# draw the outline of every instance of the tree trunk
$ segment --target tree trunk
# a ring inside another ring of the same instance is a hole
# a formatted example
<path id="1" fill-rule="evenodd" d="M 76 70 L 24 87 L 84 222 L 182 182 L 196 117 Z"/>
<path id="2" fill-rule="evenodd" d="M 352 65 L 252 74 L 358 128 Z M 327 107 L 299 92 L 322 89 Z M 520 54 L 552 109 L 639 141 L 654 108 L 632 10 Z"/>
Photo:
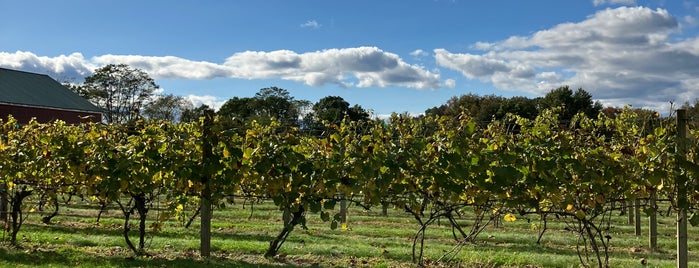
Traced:
<path id="1" fill-rule="evenodd" d="M 52 199 L 54 207 L 53 211 L 50 214 L 43 217 L 42 218 L 42 222 L 45 224 L 50 224 L 53 217 L 54 217 L 58 214 L 59 208 L 59 204 L 58 199 L 57 197 L 53 197 Z"/>
<path id="2" fill-rule="evenodd" d="M 8 217 L 8 198 L 7 189 L 5 184 L 1 184 L 3 185 L 0 185 L 0 217 L 3 222 L 7 223 Z"/>
<path id="3" fill-rule="evenodd" d="M 11 219 L 12 221 L 10 242 L 12 245 L 16 245 L 16 237 L 18 233 L 23 222 L 23 215 L 21 209 L 23 200 L 27 197 L 31 195 L 33 191 L 21 189 L 12 196 L 11 209 Z"/>
<path id="4" fill-rule="evenodd" d="M 147 214 L 149 209 L 147 207 L 147 201 L 144 194 L 141 194 L 134 196 L 135 202 L 135 207 L 139 215 L 139 235 L 138 254 L 141 255 L 145 254 L 145 244 L 146 224 Z"/>
<path id="5" fill-rule="evenodd" d="M 295 226 L 296 226 L 300 223 L 304 213 L 304 208 L 300 207 L 298 211 L 291 213 L 291 218 L 289 222 L 284 222 L 284 227 L 278 236 L 274 240 L 270 242 L 270 246 L 269 247 L 264 255 L 266 258 L 270 258 L 276 256 L 281 247 Z"/>
<path id="6" fill-rule="evenodd" d="M 130 217 L 133 213 L 135 209 L 135 206 L 131 207 L 130 202 L 127 205 L 130 207 L 125 207 L 120 201 L 116 201 L 122 211 L 124 215 L 124 219 L 123 236 L 127 245 L 134 253 L 138 255 L 138 251 L 131 241 L 129 235 L 130 230 L 129 223 Z"/>

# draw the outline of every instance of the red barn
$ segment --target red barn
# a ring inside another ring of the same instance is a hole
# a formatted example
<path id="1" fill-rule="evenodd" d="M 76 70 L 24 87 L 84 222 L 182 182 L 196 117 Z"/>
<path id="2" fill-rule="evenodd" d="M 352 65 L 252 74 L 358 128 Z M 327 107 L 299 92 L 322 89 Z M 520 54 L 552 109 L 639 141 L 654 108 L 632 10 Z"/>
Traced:
<path id="1" fill-rule="evenodd" d="M 88 121 L 98 122 L 102 121 L 102 109 L 94 105 L 47 75 L 0 68 L 0 118 L 4 120 L 10 115 L 17 119 L 19 123 L 27 123 L 32 117 L 42 123 L 59 120 L 72 124 Z"/>

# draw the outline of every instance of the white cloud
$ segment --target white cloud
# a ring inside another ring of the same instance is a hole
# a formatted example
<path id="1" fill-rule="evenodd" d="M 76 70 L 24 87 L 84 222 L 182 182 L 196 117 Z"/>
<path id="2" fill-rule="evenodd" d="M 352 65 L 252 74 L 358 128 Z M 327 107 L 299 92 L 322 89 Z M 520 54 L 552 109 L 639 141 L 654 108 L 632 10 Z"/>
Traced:
<path id="1" fill-rule="evenodd" d="M 261 52 L 249 51 L 237 53 L 226 59 L 224 65 L 231 68 L 234 77 L 247 78 L 280 78 L 288 80 L 299 81 L 314 86 L 321 86 L 327 84 L 337 84 L 343 86 L 371 87 L 400 86 L 423 89 L 439 87 L 439 75 L 425 70 L 421 66 L 407 64 L 398 55 L 383 51 L 375 47 L 356 47 L 358 48 L 331 49 L 300 54 L 286 50 L 267 52 Z M 347 74 L 358 80 L 355 86 L 354 81 L 346 79 Z"/>
<path id="2" fill-rule="evenodd" d="M 452 88 L 452 89 L 456 87 L 456 81 L 453 79 L 446 79 L 444 82 L 444 86 L 448 88 Z"/>
<path id="3" fill-rule="evenodd" d="M 316 29 L 322 27 L 320 26 L 323 26 L 316 21 L 314 20 L 310 20 L 300 25 L 300 27 L 305 28 L 312 28 Z"/>
<path id="4" fill-rule="evenodd" d="M 605 5 L 634 5 L 636 4 L 636 0 L 593 0 L 593 4 L 594 6 Z"/>
<path id="5" fill-rule="evenodd" d="M 217 110 L 228 100 L 224 100 L 214 96 L 208 95 L 188 95 L 184 97 L 184 98 L 192 103 L 194 107 L 197 107 L 203 105 L 203 104 L 208 106 L 215 110 Z"/>
<path id="6" fill-rule="evenodd" d="M 150 56 L 128 55 L 107 55 L 94 57 L 90 60 L 97 65 L 118 64 L 123 63 L 135 68 L 141 69 L 145 71 L 151 76 L 157 78 L 171 78 L 194 79 L 210 79 L 218 77 L 225 77 L 230 76 L 230 68 L 213 63 L 200 61 L 193 61 L 171 56 L 158 57 Z"/>
<path id="7" fill-rule="evenodd" d="M 81 80 L 85 76 L 90 74 L 98 66 L 85 60 L 82 54 L 78 53 L 74 53 L 69 55 L 61 55 L 54 57 L 38 56 L 30 52 L 18 51 L 14 53 L 0 52 L 0 67 L 4 67 L 49 75 L 60 82 L 67 81 L 71 82 L 77 79 Z"/>
<path id="8" fill-rule="evenodd" d="M 517 36 L 493 43 L 478 43 L 477 47 L 484 50 L 482 54 L 455 53 L 442 49 L 435 49 L 435 59 L 440 66 L 456 70 L 468 78 L 492 83 L 497 89 L 518 90 L 540 95 L 564 84 L 575 88 L 582 87 L 604 103 L 633 104 L 637 107 L 660 108 L 669 101 L 683 102 L 699 97 L 699 84 L 687 82 L 699 76 L 699 38 L 694 37 L 673 43 L 669 36 L 680 31 L 678 20 L 663 9 L 652 10 L 640 7 L 620 7 L 600 11 L 581 22 L 561 24 L 546 30 L 539 31 L 527 36 Z"/>
<path id="9" fill-rule="evenodd" d="M 410 53 L 411 56 L 418 58 L 428 56 L 429 54 L 425 51 L 421 49 L 418 49 Z"/>
<path id="10" fill-rule="evenodd" d="M 312 86 L 322 86 L 326 84 L 335 84 L 347 87 L 375 87 L 398 86 L 422 89 L 439 87 L 439 75 L 426 70 L 422 66 L 408 64 L 395 54 L 383 51 L 375 47 L 359 47 L 355 48 L 331 49 L 300 54 L 289 50 L 265 51 L 249 51 L 236 53 L 226 59 L 223 64 L 201 61 L 194 61 L 172 56 L 104 55 L 86 59 L 78 52 L 67 56 L 61 55 L 57 57 L 38 56 L 30 52 L 0 53 L 0 66 L 48 74 L 57 79 L 68 76 L 82 79 L 99 66 L 123 63 L 145 71 L 156 80 L 161 78 L 174 79 L 205 79 L 222 78 L 261 79 L 274 78 L 302 82 Z"/>

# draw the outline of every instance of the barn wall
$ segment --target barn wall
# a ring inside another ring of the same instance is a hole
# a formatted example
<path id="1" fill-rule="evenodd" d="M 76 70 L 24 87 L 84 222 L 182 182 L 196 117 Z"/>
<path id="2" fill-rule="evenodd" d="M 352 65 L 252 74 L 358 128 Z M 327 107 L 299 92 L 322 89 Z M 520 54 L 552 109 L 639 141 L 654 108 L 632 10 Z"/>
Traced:
<path id="1" fill-rule="evenodd" d="M 77 124 L 83 122 L 100 122 L 102 119 L 100 113 L 90 112 L 82 112 L 65 110 L 44 108 L 21 106 L 16 106 L 4 104 L 0 104 L 0 116 L 4 121 L 11 114 L 19 123 L 24 124 L 30 121 L 31 118 L 36 118 L 37 122 L 46 123 L 59 119 L 70 124 Z M 92 116 L 91 118 L 86 120 L 80 117 Z"/>

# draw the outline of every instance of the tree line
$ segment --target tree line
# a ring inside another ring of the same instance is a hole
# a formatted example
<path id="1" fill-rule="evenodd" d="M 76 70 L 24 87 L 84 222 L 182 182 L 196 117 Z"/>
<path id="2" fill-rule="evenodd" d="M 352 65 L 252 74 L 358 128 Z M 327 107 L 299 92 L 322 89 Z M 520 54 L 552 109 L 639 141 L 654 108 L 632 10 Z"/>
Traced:
<path id="1" fill-rule="evenodd" d="M 183 97 L 170 94 L 156 94 L 159 87 L 144 71 L 122 64 L 111 64 L 97 69 L 80 84 L 64 84 L 69 88 L 103 109 L 105 122 L 123 124 L 143 117 L 153 120 L 165 120 L 173 122 L 194 122 L 209 112 L 225 118 L 231 127 L 245 125 L 253 120 L 264 123 L 274 118 L 286 126 L 292 126 L 316 133 L 325 131 L 324 122 L 338 123 L 345 117 L 355 120 L 369 120 L 371 116 L 370 112 L 357 104 L 352 105 L 339 96 L 327 96 L 314 103 L 307 100 L 296 99 L 285 89 L 274 87 L 260 89 L 253 97 L 234 97 L 225 102 L 217 111 L 206 105 L 195 107 Z M 578 113 L 582 113 L 591 118 L 595 118 L 601 113 L 611 117 L 621 112 L 622 107 L 605 107 L 598 101 L 594 101 L 590 93 L 581 88 L 574 90 L 565 85 L 550 91 L 542 97 L 531 98 L 520 96 L 506 98 L 501 96 L 467 94 L 453 97 L 444 104 L 424 110 L 424 115 L 456 117 L 465 113 L 483 125 L 495 120 L 501 120 L 509 113 L 529 119 L 533 119 L 546 109 L 561 107 L 559 121 L 568 122 Z M 685 103 L 682 108 L 687 109 L 691 118 L 699 115 L 699 107 L 695 104 Z M 649 110 L 635 108 L 635 112 L 658 117 L 658 112 Z"/>

